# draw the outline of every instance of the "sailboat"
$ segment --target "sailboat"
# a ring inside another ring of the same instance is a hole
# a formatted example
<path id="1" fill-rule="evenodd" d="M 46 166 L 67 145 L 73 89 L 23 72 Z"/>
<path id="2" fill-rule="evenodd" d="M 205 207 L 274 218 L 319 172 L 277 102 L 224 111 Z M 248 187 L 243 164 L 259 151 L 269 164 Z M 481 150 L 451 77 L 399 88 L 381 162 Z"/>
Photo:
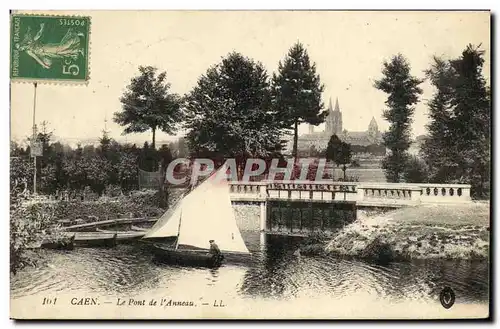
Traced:
<path id="1" fill-rule="evenodd" d="M 156 258 L 164 262 L 181 265 L 206 266 L 210 267 L 219 266 L 222 260 L 209 253 L 210 240 L 214 240 L 224 256 L 233 255 L 250 255 L 238 228 L 234 212 L 231 204 L 228 181 L 225 174 L 223 178 L 217 175 L 226 172 L 224 165 L 204 181 L 189 192 L 173 207 L 167 211 L 143 237 L 142 240 L 149 241 Z M 163 242 L 154 242 L 159 240 Z"/>

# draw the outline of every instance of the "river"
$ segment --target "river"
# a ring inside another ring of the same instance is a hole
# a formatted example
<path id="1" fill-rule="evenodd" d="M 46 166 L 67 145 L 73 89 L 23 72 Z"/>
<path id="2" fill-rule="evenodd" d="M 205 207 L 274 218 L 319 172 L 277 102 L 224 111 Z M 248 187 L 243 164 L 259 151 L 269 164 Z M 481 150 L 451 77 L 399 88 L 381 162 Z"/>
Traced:
<path id="1" fill-rule="evenodd" d="M 116 299 L 168 298 L 193 301 L 200 305 L 210 303 L 213 312 L 189 313 L 185 308 L 178 312 L 174 310 L 148 311 L 136 307 L 114 316 L 131 318 L 152 317 L 168 318 L 177 317 L 249 317 L 280 318 L 287 317 L 300 318 L 307 317 L 334 318 L 375 318 L 382 317 L 395 318 L 466 316 L 486 316 L 488 311 L 489 289 L 488 262 L 454 261 L 424 261 L 378 265 L 362 261 L 320 257 L 293 256 L 298 240 L 268 236 L 264 246 L 259 232 L 243 232 L 244 238 L 253 255 L 247 263 L 235 265 L 225 264 L 217 269 L 189 268 L 156 263 L 148 252 L 135 245 L 120 245 L 114 248 L 83 248 L 70 251 L 42 250 L 39 268 L 27 268 L 11 278 L 11 294 L 12 308 L 21 316 L 29 316 L 35 313 L 23 313 L 16 308 L 34 303 L 39 305 L 44 297 L 66 299 L 63 309 L 46 308 L 42 316 L 97 317 L 109 317 L 111 312 L 116 312 Z M 83 297 L 97 297 L 110 308 L 105 312 L 103 307 L 85 311 L 77 306 L 71 306 L 71 299 Z M 456 296 L 456 304 L 449 310 L 444 309 L 439 302 L 439 293 L 446 286 L 452 287 Z M 214 309 L 214 302 L 220 306 L 221 300 L 225 307 Z"/>

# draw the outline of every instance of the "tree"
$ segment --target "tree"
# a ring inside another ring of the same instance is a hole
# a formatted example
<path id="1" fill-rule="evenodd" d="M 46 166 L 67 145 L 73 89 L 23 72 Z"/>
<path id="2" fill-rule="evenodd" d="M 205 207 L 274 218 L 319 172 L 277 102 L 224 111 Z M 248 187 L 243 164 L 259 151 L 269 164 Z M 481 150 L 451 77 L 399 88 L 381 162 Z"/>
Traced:
<path id="1" fill-rule="evenodd" d="M 63 159 L 62 167 L 64 174 L 67 178 L 67 187 L 73 190 L 82 190 L 85 186 L 86 180 L 87 180 L 84 160 L 83 159 L 83 150 L 79 144 L 78 147 L 72 155 Z"/>
<path id="2" fill-rule="evenodd" d="M 125 191 L 128 191 L 138 187 L 138 179 L 137 156 L 132 152 L 128 151 L 122 153 L 119 162 L 117 166 L 118 175 L 121 188 Z"/>
<path id="3" fill-rule="evenodd" d="M 484 63 L 484 52 L 477 47 L 468 45 L 459 58 L 448 60 L 435 58 L 431 67 L 426 73 L 435 89 L 433 97 L 429 103 L 429 115 L 431 120 L 427 128 L 429 133 L 421 149 L 422 156 L 430 169 L 430 180 L 441 183 L 470 183 L 472 187 L 472 195 L 479 197 L 487 196 L 487 185 L 490 179 L 490 160 L 491 96 L 482 73 L 482 67 Z"/>
<path id="4" fill-rule="evenodd" d="M 102 195 L 106 187 L 109 183 L 109 173 L 112 169 L 111 164 L 106 158 L 96 154 L 83 157 L 83 164 L 85 173 L 86 181 L 86 185 L 91 187 L 92 191 Z"/>
<path id="5" fill-rule="evenodd" d="M 40 125 L 41 129 L 36 131 L 36 141 L 42 144 L 42 155 L 38 157 L 36 165 L 37 175 L 38 192 L 51 193 L 55 191 L 59 184 L 57 175 L 60 173 L 61 167 L 56 167 L 55 162 L 57 162 L 58 155 L 54 151 L 51 142 L 54 132 L 49 129 L 49 124 L 47 121 L 43 121 Z"/>
<path id="6" fill-rule="evenodd" d="M 139 69 L 140 74 L 132 79 L 125 92 L 120 99 L 122 106 L 122 111 L 114 113 L 114 121 L 124 127 L 125 125 L 124 134 L 139 132 L 152 131 L 152 140 L 151 147 L 155 149 L 155 141 L 156 131 L 160 130 L 168 134 L 174 134 L 177 128 L 177 124 L 182 120 L 182 114 L 180 109 L 181 99 L 177 94 L 169 93 L 170 83 L 166 82 L 166 72 L 157 73 L 157 69 L 150 66 L 140 66 Z"/>
<path id="7" fill-rule="evenodd" d="M 150 146 L 147 140 L 144 144 L 142 149 L 140 153 L 139 162 L 139 166 L 141 170 L 153 172 L 157 170 L 158 162 L 158 152 Z"/>
<path id="8" fill-rule="evenodd" d="M 316 65 L 310 63 L 309 55 L 300 42 L 298 42 L 291 47 L 283 62 L 279 61 L 278 74 L 273 74 L 272 83 L 272 89 L 273 108 L 276 114 L 276 118 L 281 124 L 281 128 L 288 129 L 293 129 L 294 138 L 293 142 L 292 157 L 297 158 L 298 130 L 299 123 L 307 123 L 317 125 L 323 122 L 327 113 L 321 100 L 321 94 L 325 88 L 320 82 L 320 77 L 316 73 Z"/>
<path id="9" fill-rule="evenodd" d="M 331 137 L 328 143 L 326 151 L 326 158 L 334 162 L 338 166 L 342 165 L 344 180 L 345 182 L 347 179 L 346 174 L 347 164 L 351 163 L 352 156 L 351 145 L 348 143 L 342 142 L 336 134 L 331 136 Z"/>
<path id="10" fill-rule="evenodd" d="M 490 165 L 490 145 L 491 106 L 490 95 L 484 78 L 482 74 L 482 67 L 484 63 L 484 51 L 479 50 L 479 48 L 469 44 L 463 52 L 461 58 L 451 61 L 451 65 L 456 73 L 456 78 L 454 86 L 454 96 L 450 102 L 453 109 L 453 136 L 456 143 L 456 149 L 459 156 L 457 159 L 460 178 L 469 181 L 473 186 L 473 192 L 476 196 L 483 197 L 486 192 L 485 185 L 490 179 L 489 169 Z"/>
<path id="11" fill-rule="evenodd" d="M 428 134 L 421 148 L 421 154 L 429 169 L 429 175 L 431 180 L 437 182 L 445 182 L 456 175 L 456 148 L 453 147 L 455 137 L 452 133 L 453 129 L 452 112 L 451 101 L 453 97 L 453 87 L 455 75 L 451 66 L 450 62 L 434 56 L 432 67 L 425 72 L 427 77 L 435 88 L 435 92 L 428 104 L 430 121 L 427 126 Z"/>
<path id="12" fill-rule="evenodd" d="M 102 135 L 99 139 L 99 143 L 100 143 L 99 147 L 99 151 L 103 154 L 105 155 L 109 149 L 113 140 L 114 139 L 110 138 L 108 132 L 105 130 L 102 131 Z"/>
<path id="13" fill-rule="evenodd" d="M 47 121 L 43 121 L 41 124 L 41 129 L 37 134 L 37 141 L 41 142 L 43 147 L 43 153 L 46 154 L 49 147 L 50 147 L 50 143 L 53 136 L 53 131 L 48 128 L 49 123 Z"/>
<path id="14" fill-rule="evenodd" d="M 418 101 L 422 91 L 419 87 L 423 80 L 418 79 L 410 74 L 410 65 L 403 55 L 399 54 L 392 58 L 390 62 L 384 61 L 382 70 L 383 78 L 374 82 L 374 87 L 388 94 L 388 97 L 385 103 L 388 108 L 384 110 L 383 114 L 384 118 L 390 122 L 389 130 L 384 134 L 383 139 L 384 144 L 390 151 L 383 161 L 382 166 L 385 172 L 386 177 L 389 182 L 399 182 L 402 178 L 408 158 L 408 150 L 411 144 L 410 135 L 411 124 L 413 120 L 414 106 Z"/>
<path id="15" fill-rule="evenodd" d="M 185 106 L 186 114 L 185 129 L 189 131 L 186 136 L 189 150 L 195 155 L 207 155 L 218 158 L 229 157 L 235 157 L 239 166 L 249 157 L 263 157 L 281 148 L 280 139 L 280 131 L 270 110 L 270 100 L 268 76 L 262 64 L 240 54 L 234 52 L 229 54 L 220 63 L 209 68 L 206 73 L 199 78 L 196 86 L 187 94 Z"/>

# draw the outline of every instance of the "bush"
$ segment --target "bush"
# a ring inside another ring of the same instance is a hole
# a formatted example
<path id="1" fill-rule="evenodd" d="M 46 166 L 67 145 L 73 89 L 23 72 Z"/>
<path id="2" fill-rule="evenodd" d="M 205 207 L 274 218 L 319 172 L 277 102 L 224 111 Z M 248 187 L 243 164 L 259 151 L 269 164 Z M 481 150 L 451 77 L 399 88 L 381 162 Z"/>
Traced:
<path id="1" fill-rule="evenodd" d="M 54 204 L 55 219 L 68 219 L 73 220 L 78 219 L 82 219 L 86 221 L 95 221 L 128 217 L 157 217 L 164 213 L 165 209 L 159 206 L 160 202 L 160 196 L 158 192 L 150 190 L 132 192 L 129 196 L 123 196 L 111 198 L 107 197 L 102 197 L 95 201 L 62 201 Z"/>
<path id="2" fill-rule="evenodd" d="M 403 175 L 405 182 L 410 183 L 425 183 L 429 181 L 429 170 L 427 166 L 423 160 L 415 156 L 411 156 L 406 163 L 405 168 Z"/>
<path id="3" fill-rule="evenodd" d="M 11 200 L 10 219 L 10 272 L 14 274 L 18 271 L 26 266 L 36 264 L 36 258 L 28 256 L 27 251 L 31 245 L 42 242 L 46 238 L 56 231 L 53 225 L 53 209 L 50 205 L 41 203 L 34 203 L 33 200 L 21 195 L 15 197 Z"/>
<path id="4" fill-rule="evenodd" d="M 395 256 L 394 250 L 393 250 L 392 246 L 387 243 L 382 241 L 378 236 L 373 241 L 369 243 L 361 253 L 361 257 L 375 261 L 381 263 L 386 263 L 394 260 Z"/>
<path id="5" fill-rule="evenodd" d="M 118 185 L 110 185 L 106 186 L 104 193 L 105 196 L 110 197 L 117 197 L 122 195 L 122 190 L 120 186 Z"/>

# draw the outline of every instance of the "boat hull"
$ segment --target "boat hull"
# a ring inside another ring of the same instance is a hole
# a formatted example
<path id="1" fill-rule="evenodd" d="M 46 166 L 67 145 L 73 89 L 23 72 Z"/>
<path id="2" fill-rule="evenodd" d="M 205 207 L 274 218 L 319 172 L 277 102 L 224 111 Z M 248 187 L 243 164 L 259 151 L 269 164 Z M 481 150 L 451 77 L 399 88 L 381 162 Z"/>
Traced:
<path id="1" fill-rule="evenodd" d="M 100 229 L 96 229 L 98 232 L 103 233 L 112 234 L 116 234 L 116 239 L 118 243 L 130 243 L 138 240 L 142 238 L 145 234 L 145 232 L 133 231 L 115 231 Z"/>
<path id="2" fill-rule="evenodd" d="M 75 233 L 74 244 L 75 247 L 112 247 L 116 246 L 117 242 L 117 234 L 95 233 Z"/>
<path id="3" fill-rule="evenodd" d="M 168 246 L 164 246 L 156 244 L 153 244 L 151 247 L 156 260 L 161 262 L 170 264 L 175 265 L 186 266 L 207 267 L 211 268 L 221 266 L 224 256 L 222 255 L 218 257 L 214 255 L 208 254 L 206 250 L 198 250 L 176 249 Z"/>

